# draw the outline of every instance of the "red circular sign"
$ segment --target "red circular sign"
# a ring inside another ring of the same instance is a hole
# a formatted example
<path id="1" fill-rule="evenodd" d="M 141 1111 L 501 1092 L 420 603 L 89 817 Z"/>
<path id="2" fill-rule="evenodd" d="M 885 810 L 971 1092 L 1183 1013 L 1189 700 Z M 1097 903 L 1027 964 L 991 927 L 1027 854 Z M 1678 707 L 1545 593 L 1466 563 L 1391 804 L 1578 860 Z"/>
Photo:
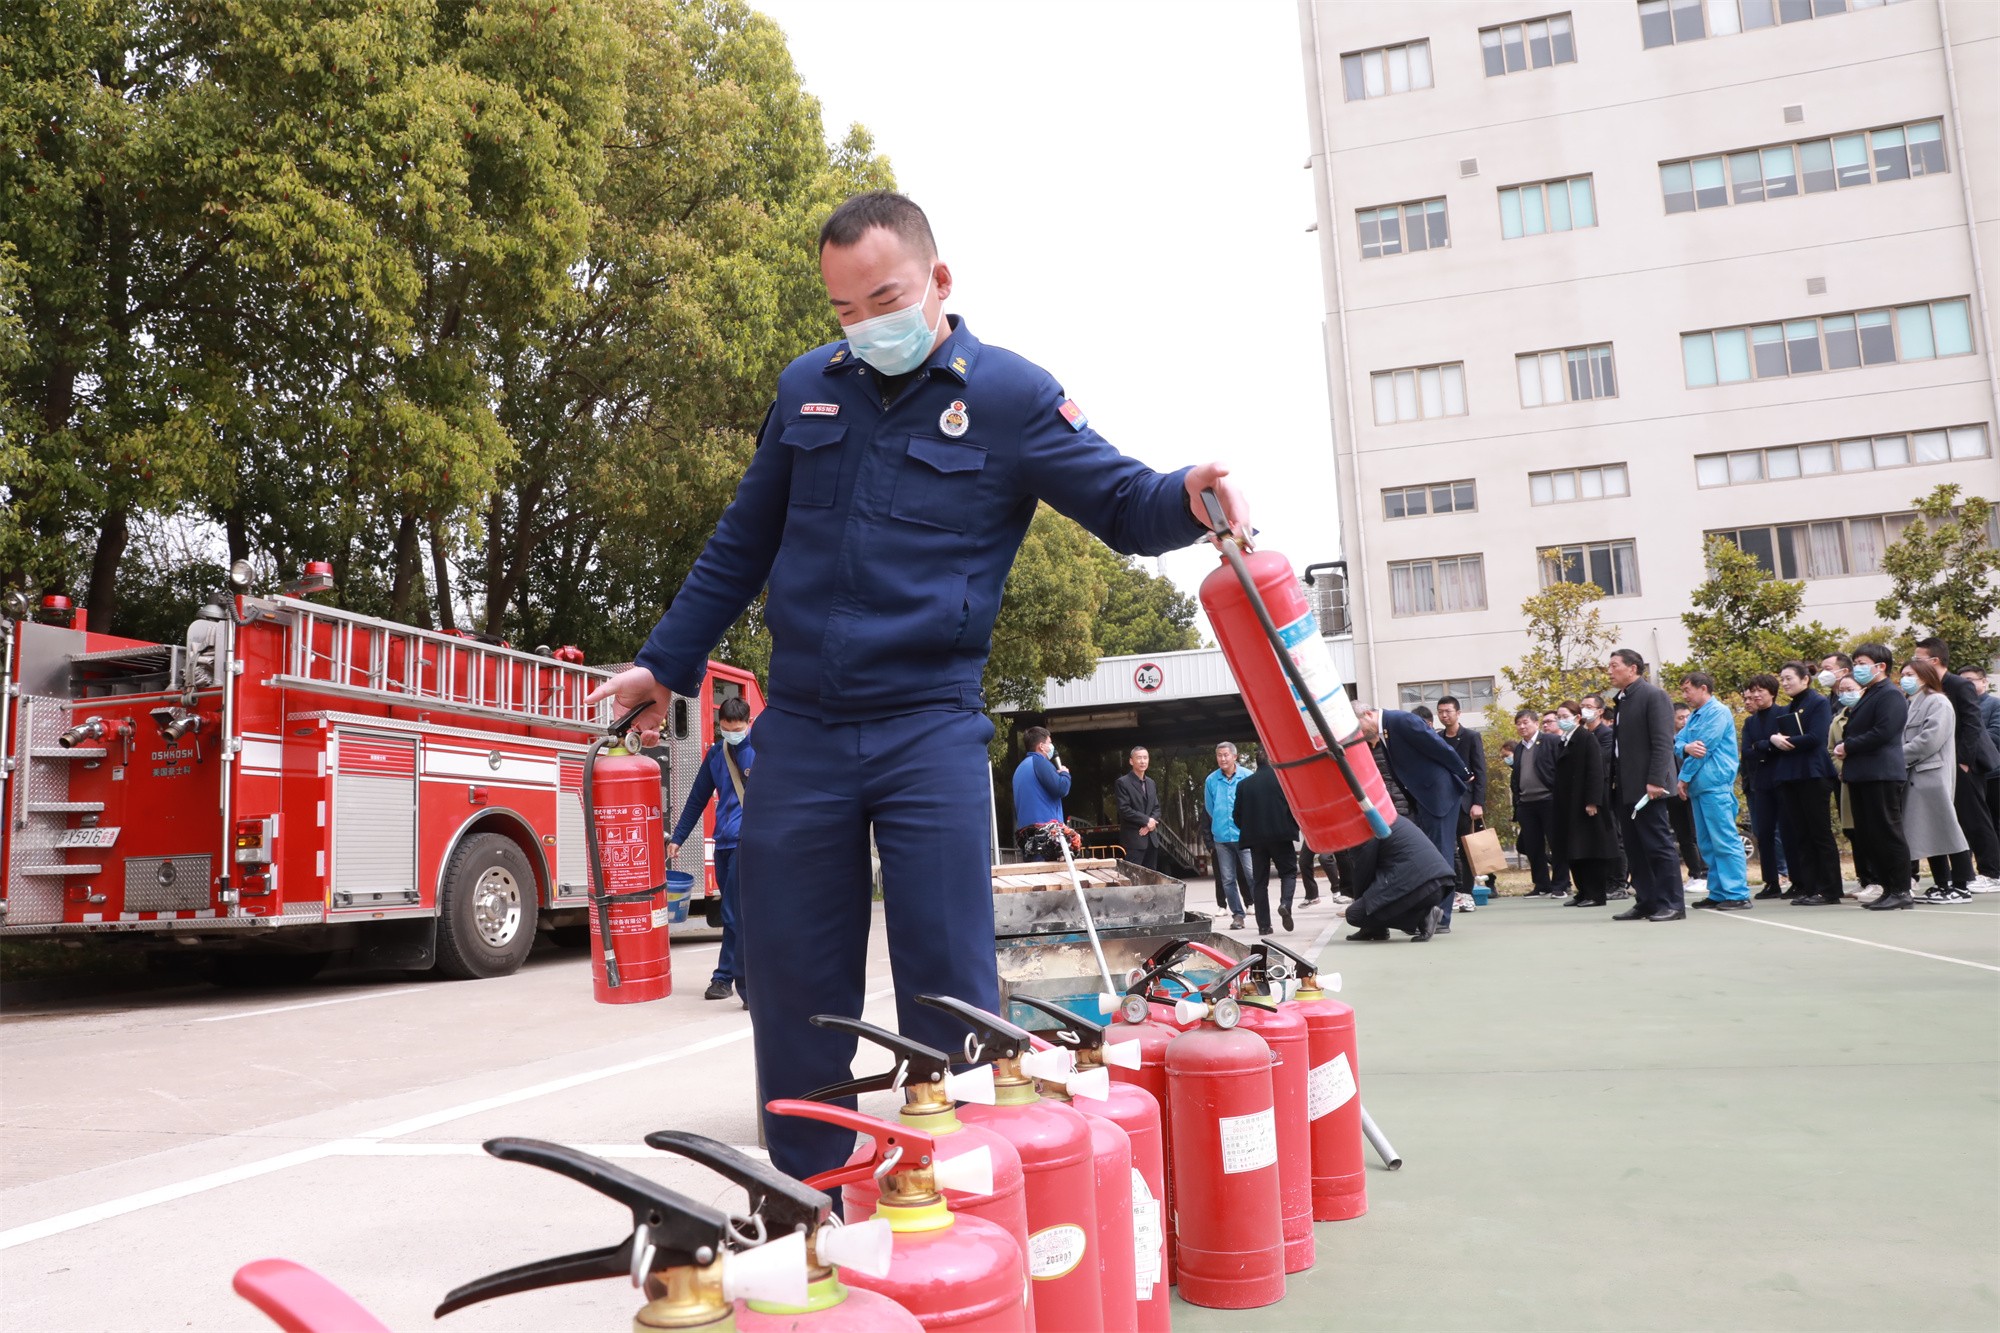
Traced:
<path id="1" fill-rule="evenodd" d="M 1135 686 L 1141 693 L 1152 693 L 1161 689 L 1164 683 L 1164 669 L 1159 665 L 1148 661 L 1135 669 L 1133 680 Z"/>

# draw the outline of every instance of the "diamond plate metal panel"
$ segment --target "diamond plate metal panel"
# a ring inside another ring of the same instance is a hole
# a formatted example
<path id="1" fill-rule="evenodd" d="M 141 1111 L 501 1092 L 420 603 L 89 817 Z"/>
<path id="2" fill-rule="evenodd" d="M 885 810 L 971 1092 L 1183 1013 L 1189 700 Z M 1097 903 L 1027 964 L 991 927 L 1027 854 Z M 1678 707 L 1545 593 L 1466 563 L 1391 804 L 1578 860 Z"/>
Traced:
<path id="1" fill-rule="evenodd" d="M 6 918 L 9 925 L 36 925 L 62 921 L 66 877 L 28 873 L 36 869 L 64 865 L 66 856 L 55 844 L 68 820 L 60 813 L 28 814 L 29 806 L 68 802 L 70 759 L 36 758 L 36 750 L 57 750 L 57 736 L 71 724 L 70 700 L 23 694 L 18 703 L 14 778 L 7 784 L 14 807 L 6 813 L 11 823 Z"/>
<path id="2" fill-rule="evenodd" d="M 211 897 L 213 862 L 208 854 L 190 854 L 176 856 L 127 858 L 124 864 L 124 910 L 130 912 L 199 910 L 212 906 Z"/>

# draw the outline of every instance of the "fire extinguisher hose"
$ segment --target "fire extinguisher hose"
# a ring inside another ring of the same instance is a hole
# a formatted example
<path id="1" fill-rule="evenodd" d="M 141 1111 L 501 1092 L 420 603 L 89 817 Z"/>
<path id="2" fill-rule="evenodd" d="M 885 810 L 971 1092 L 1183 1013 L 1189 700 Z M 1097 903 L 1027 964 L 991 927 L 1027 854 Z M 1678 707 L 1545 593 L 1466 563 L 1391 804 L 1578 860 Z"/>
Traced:
<path id="1" fill-rule="evenodd" d="M 586 840 L 590 878 L 589 900 L 597 916 L 604 953 L 605 981 L 611 989 L 621 985 L 610 913 L 611 903 L 652 895 L 658 887 L 612 894 L 607 892 L 593 796 L 593 782 L 595 763 L 601 750 L 612 743 L 622 744 L 637 719 L 653 705 L 648 701 L 635 707 L 611 725 L 606 734 L 591 742 L 584 758 L 581 785 L 582 812 L 587 833 Z"/>
<path id="2" fill-rule="evenodd" d="M 1336 738 L 1315 696 L 1285 644 L 1243 558 L 1241 541 L 1232 533 L 1215 492 L 1207 488 L 1200 493 L 1212 531 L 1223 556 L 1236 575 L 1287 678 L 1327 745 L 1322 754 L 1308 758 L 1330 758 L 1337 764 L 1345 782 L 1377 839 L 1389 837 L 1389 824 L 1371 800 L 1345 756 L 1345 738 Z"/>

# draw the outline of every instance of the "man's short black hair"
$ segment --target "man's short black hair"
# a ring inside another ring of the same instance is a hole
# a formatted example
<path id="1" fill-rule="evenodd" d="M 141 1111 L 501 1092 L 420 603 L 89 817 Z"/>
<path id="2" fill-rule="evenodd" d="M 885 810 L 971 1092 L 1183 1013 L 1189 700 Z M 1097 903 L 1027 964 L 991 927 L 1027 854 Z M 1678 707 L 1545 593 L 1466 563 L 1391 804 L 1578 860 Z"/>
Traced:
<path id="1" fill-rule="evenodd" d="M 1034 750 L 1043 743 L 1051 739 L 1051 733 L 1047 728 L 1040 726 L 1032 726 L 1023 732 L 1023 739 L 1026 746 L 1029 750 Z"/>
<path id="2" fill-rule="evenodd" d="M 751 715 L 751 710 L 746 700 L 739 696 L 732 696 L 722 701 L 719 710 L 720 721 L 729 722 L 749 722 Z"/>
<path id="3" fill-rule="evenodd" d="M 1968 677 L 1976 677 L 1981 680 L 1988 680 L 1988 674 L 1985 669 L 1977 666 L 1969 666 L 1962 669 L 1958 674 Z"/>
<path id="4" fill-rule="evenodd" d="M 1647 665 L 1643 656 L 1635 650 L 1628 648 L 1620 648 L 1613 651 L 1611 655 L 1619 660 L 1642 676 L 1647 673 Z"/>
<path id="5" fill-rule="evenodd" d="M 1686 685 L 1691 684 L 1703 689 L 1712 695 L 1716 692 L 1716 681 L 1711 673 L 1696 670 L 1684 673 L 1681 678 L 1681 684 Z"/>
<path id="6" fill-rule="evenodd" d="M 1931 636 L 1917 641 L 1914 647 L 1924 649 L 1940 666 L 1949 668 L 1950 659 L 1949 646 L 1942 638 Z"/>
<path id="7" fill-rule="evenodd" d="M 1445 695 L 1436 702 L 1439 709 L 1448 704 L 1455 708 L 1461 708 L 1462 706 L 1457 698 L 1451 695 Z"/>
<path id="8" fill-rule="evenodd" d="M 819 234 L 819 249 L 823 251 L 828 246 L 848 247 L 856 244 L 868 230 L 879 227 L 895 233 L 910 251 L 927 260 L 936 259 L 937 248 L 927 217 L 921 208 L 906 196 L 893 191 L 877 190 L 852 196 L 836 208 L 823 224 Z"/>
<path id="9" fill-rule="evenodd" d="M 1517 723 L 1524 718 L 1531 720 L 1538 720 L 1538 714 L 1531 708 L 1524 707 L 1515 714 L 1514 719 Z"/>
<path id="10" fill-rule="evenodd" d="M 1840 670 L 1845 671 L 1850 670 L 1853 664 L 1851 656 L 1845 653 L 1835 652 L 1825 655 L 1838 662 Z"/>
<path id="11" fill-rule="evenodd" d="M 1434 715 L 1429 707 L 1419 703 L 1410 710 L 1413 714 L 1428 723 L 1434 720 Z"/>
<path id="12" fill-rule="evenodd" d="M 1763 689 L 1775 697 L 1780 691 L 1780 683 L 1776 677 L 1768 673 L 1759 673 L 1749 678 L 1744 684 L 1743 688 L 1745 692 L 1754 689 Z"/>
<path id="13" fill-rule="evenodd" d="M 1872 663 L 1885 668 L 1894 666 L 1891 649 L 1880 643 L 1871 642 L 1858 645 L 1853 651 L 1852 657 L 1856 658 L 1867 657 Z"/>
<path id="14" fill-rule="evenodd" d="M 1593 705 L 1601 711 L 1605 708 L 1605 698 L 1599 693 L 1589 693 L 1582 696 L 1581 702 L 1585 705 Z"/>

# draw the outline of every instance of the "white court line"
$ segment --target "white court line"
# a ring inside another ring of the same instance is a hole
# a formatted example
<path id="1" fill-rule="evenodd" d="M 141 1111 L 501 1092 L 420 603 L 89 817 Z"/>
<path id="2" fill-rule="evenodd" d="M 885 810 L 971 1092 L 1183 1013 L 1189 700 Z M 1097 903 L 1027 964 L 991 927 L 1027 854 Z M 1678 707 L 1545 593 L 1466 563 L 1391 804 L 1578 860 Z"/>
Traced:
<path id="1" fill-rule="evenodd" d="M 487 1156 L 483 1145 L 467 1143 L 396 1143 L 353 1141 L 335 1146 L 333 1155 L 357 1157 L 414 1157 Z M 607 1159 L 645 1159 L 672 1160 L 674 1156 L 638 1143 L 612 1143 L 608 1144 L 575 1144 L 567 1145 L 579 1151 Z M 732 1145 L 736 1151 L 755 1158 L 768 1160 L 768 1150 L 752 1145 Z"/>
<path id="2" fill-rule="evenodd" d="M 1717 915 L 1736 917 L 1749 923 L 1780 928 L 1939 961 L 2000 973 L 2000 966 L 1915 950 L 1869 940 L 1731 913 Z"/>
<path id="3" fill-rule="evenodd" d="M 478 1100 L 369 1131 L 119 1198 L 0 1232 L 1 1251 L 161 1204 L 332 1156 L 366 1154 L 373 1148 L 424 1147 L 420 1145 L 387 1145 L 379 1142 L 473 1115 L 706 1052 L 750 1038 L 753 1029 L 747 1023 L 741 1028 L 692 1044 L 631 1061 L 533 1085 L 510 1093 Z M 866 993 L 864 1003 L 893 994 L 894 986 Z"/>
<path id="4" fill-rule="evenodd" d="M 380 998 L 420 991 L 428 987 L 407 987 L 383 991 L 372 991 L 365 993 L 240 1012 L 209 1016 L 192 1020 L 207 1023 L 227 1021 Z"/>

